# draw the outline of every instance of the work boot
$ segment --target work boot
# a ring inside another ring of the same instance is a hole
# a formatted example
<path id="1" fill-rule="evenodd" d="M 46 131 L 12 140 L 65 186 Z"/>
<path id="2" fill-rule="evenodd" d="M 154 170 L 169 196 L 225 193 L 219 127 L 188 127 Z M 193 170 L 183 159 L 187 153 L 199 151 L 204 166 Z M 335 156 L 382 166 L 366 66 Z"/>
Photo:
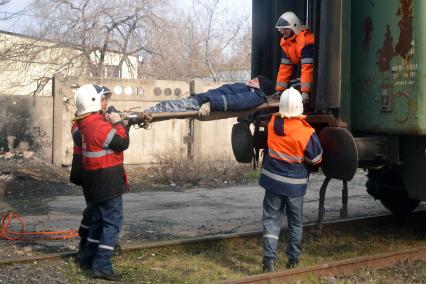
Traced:
<path id="1" fill-rule="evenodd" d="M 81 262 L 82 254 L 83 256 L 83 251 L 85 246 L 86 240 L 81 240 L 79 246 L 78 252 L 76 254 L 74 258 L 74 263 L 79 263 Z"/>
<path id="2" fill-rule="evenodd" d="M 79 265 L 80 269 L 84 271 L 85 270 L 90 270 L 92 269 L 93 261 L 91 260 L 85 260 L 81 258 L 79 260 Z"/>
<path id="3" fill-rule="evenodd" d="M 263 268 L 262 266 L 263 272 L 275 272 L 275 260 L 271 258 L 263 258 L 262 265 L 263 263 Z"/>
<path id="4" fill-rule="evenodd" d="M 81 259 L 81 257 L 82 251 L 79 250 L 76 254 L 74 258 L 74 263 L 78 263 L 76 264 L 80 263 Z"/>
<path id="5" fill-rule="evenodd" d="M 80 251 L 76 257 L 76 261 L 78 258 L 78 263 L 81 270 L 91 270 L 93 263 L 93 258 L 85 256 L 84 253 L 84 251 Z"/>
<path id="6" fill-rule="evenodd" d="M 297 267 L 298 265 L 298 260 L 289 260 L 286 265 L 287 270 L 288 269 L 292 269 Z"/>
<path id="7" fill-rule="evenodd" d="M 122 275 L 114 272 L 109 273 L 100 271 L 94 271 L 92 275 L 93 278 L 97 279 L 101 279 L 109 281 L 118 281 L 122 280 Z"/>

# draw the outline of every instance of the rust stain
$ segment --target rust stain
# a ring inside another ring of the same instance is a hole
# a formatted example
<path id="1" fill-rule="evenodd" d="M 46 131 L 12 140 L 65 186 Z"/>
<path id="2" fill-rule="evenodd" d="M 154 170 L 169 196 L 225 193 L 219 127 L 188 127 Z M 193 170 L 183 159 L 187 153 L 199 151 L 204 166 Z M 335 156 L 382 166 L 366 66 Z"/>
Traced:
<path id="1" fill-rule="evenodd" d="M 373 29 L 373 23 L 371 17 L 369 17 L 365 19 L 363 23 L 363 31 L 365 35 L 363 42 L 363 48 L 368 54 L 371 41 L 372 38 L 371 37 Z"/>
<path id="2" fill-rule="evenodd" d="M 377 60 L 376 64 L 378 65 L 380 72 L 382 72 L 390 70 L 390 62 L 392 58 L 393 58 L 395 54 L 393 48 L 393 39 L 391 33 L 390 27 L 391 26 L 387 25 L 385 36 L 385 37 L 382 48 L 381 49 L 377 51 Z"/>
<path id="3" fill-rule="evenodd" d="M 408 60 L 410 56 L 410 50 L 412 49 L 413 29 L 412 25 L 413 19 L 412 13 L 413 9 L 412 4 L 412 0 L 400 0 L 400 6 L 398 10 L 396 15 L 400 17 L 400 20 L 398 24 L 400 31 L 399 39 L 395 47 L 395 53 L 399 55 L 405 59 Z"/>

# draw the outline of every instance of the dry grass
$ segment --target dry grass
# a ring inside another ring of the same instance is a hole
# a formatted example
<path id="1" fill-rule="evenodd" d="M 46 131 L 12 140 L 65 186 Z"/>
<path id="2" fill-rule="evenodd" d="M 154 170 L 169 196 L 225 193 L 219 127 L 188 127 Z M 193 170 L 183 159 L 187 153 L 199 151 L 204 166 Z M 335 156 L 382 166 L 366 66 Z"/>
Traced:
<path id="1" fill-rule="evenodd" d="M 262 245 L 262 237 L 251 237 L 253 238 L 229 240 L 192 245 L 179 246 L 167 248 L 144 250 L 123 255 L 116 260 L 116 267 L 121 271 L 127 273 L 126 279 L 130 282 L 149 283 L 205 283 L 227 279 L 234 279 L 246 276 L 261 273 Z M 304 267 L 320 263 L 364 255 L 392 251 L 425 244 L 424 236 L 424 230 L 414 223 L 401 225 L 400 223 L 387 225 L 380 224 L 356 225 L 350 228 L 340 227 L 326 231 L 319 236 L 308 230 L 305 235 L 303 253 L 300 265 Z M 283 234 L 279 247 L 278 269 L 283 271 L 287 259 L 284 252 L 285 248 L 286 236 Z M 321 281 L 313 279 L 313 282 Z"/>
<path id="2" fill-rule="evenodd" d="M 235 279 L 250 275 L 261 273 L 262 245 L 262 240 L 260 236 L 243 239 L 238 239 L 162 248 L 147 249 L 128 253 L 114 259 L 114 265 L 117 271 L 124 273 L 124 283 L 208 283 L 228 279 Z M 313 265 L 357 256 L 388 252 L 415 246 L 425 245 L 426 221 L 406 222 L 361 224 L 348 227 L 339 226 L 325 231 L 319 236 L 310 231 L 306 231 L 303 244 L 303 253 L 300 266 L 305 267 Z M 370 273 L 366 279 L 364 272 L 351 277 L 332 279 L 338 283 L 399 283 L 407 276 L 410 283 L 416 283 L 426 275 L 424 264 L 418 265 L 410 270 L 407 266 Z M 82 282 L 83 274 L 68 261 L 63 264 L 57 264 L 66 266 L 68 280 L 73 283 Z M 285 248 L 285 235 L 280 239 L 278 265 L 278 270 L 283 270 L 287 260 L 284 252 Z M 306 279 L 305 283 L 328 283 L 329 279 L 313 279 Z M 417 274 L 412 276 L 407 270 Z"/>
<path id="3" fill-rule="evenodd" d="M 178 154 L 168 154 L 160 156 L 157 158 L 158 165 L 151 168 L 149 172 L 154 183 L 178 185 L 205 185 L 236 184 L 252 182 L 257 179 L 257 172 L 252 170 L 252 164 L 240 164 L 235 161 L 233 157 L 224 155 L 212 158 L 207 158 L 202 160 L 198 159 L 189 159 L 186 155 L 177 153 Z"/>

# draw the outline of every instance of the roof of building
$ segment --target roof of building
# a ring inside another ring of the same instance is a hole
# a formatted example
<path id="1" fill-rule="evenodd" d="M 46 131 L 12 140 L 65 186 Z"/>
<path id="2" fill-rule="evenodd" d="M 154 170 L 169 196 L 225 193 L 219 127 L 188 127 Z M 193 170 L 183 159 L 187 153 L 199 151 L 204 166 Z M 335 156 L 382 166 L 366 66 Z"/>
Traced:
<path id="1" fill-rule="evenodd" d="M 66 47 L 74 49 L 80 50 L 84 49 L 81 46 L 63 41 L 59 41 L 51 39 L 48 39 L 31 35 L 27 35 L 8 31 L 2 30 L 0 30 L 0 34 L 2 34 L 23 38 L 30 39 L 36 41 L 50 42 L 51 43 L 57 44 L 62 47 Z M 121 53 L 123 52 L 112 49 L 106 49 L 107 52 L 114 53 L 123 54 Z M 99 50 L 103 48 L 99 47 L 98 47 Z M 132 55 L 130 56 L 134 56 L 136 55 Z"/>

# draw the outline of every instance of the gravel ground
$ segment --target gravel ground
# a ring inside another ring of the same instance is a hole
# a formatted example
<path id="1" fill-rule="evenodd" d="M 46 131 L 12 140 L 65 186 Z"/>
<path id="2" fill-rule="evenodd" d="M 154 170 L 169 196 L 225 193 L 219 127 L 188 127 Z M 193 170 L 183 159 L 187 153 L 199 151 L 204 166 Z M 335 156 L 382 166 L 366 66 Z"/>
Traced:
<path id="1" fill-rule="evenodd" d="M 172 247 L 147 249 L 124 253 L 119 256 L 114 257 L 114 269 L 124 275 L 123 283 L 206 283 L 219 280 L 234 279 L 261 273 L 262 244 L 260 235 L 242 240 L 231 240 Z M 310 229 L 305 231 L 303 255 L 300 264 L 301 268 L 323 263 L 364 255 L 395 251 L 425 244 L 424 235 L 425 213 L 416 214 L 415 220 L 406 220 L 380 221 L 355 225 L 350 227 L 341 225 L 325 228 L 321 235 L 314 234 Z M 90 278 L 90 274 L 82 271 L 69 259 L 58 260 L 27 264 L 8 265 L 0 266 L 1 283 L 101 283 Z M 373 271 L 361 270 L 353 275 L 341 277 L 332 277 L 319 279 L 311 278 L 301 283 L 424 283 L 426 279 L 426 262 L 402 262 L 394 267 Z M 279 246 L 277 268 L 280 272 L 285 269 L 286 257 L 284 253 L 286 240 L 284 233 Z"/>
<path id="2" fill-rule="evenodd" d="M 124 224 L 121 236 L 121 242 L 126 243 L 210 235 L 215 234 L 247 232 L 261 229 L 261 206 L 264 192 L 257 184 L 233 186 L 222 186 L 214 188 L 194 187 L 183 189 L 172 188 L 157 190 L 132 191 L 124 196 Z M 35 198 L 34 193 L 26 193 L 28 178 L 23 185 L 19 186 L 21 181 L 14 181 L 13 186 L 21 192 L 18 196 L 7 196 L 5 201 L 23 216 L 28 230 L 60 230 L 78 228 L 84 206 L 84 200 L 79 190 L 65 183 L 45 183 L 44 188 L 56 188 L 56 192 L 51 193 L 46 189 L 45 194 L 41 190 L 41 198 Z M 368 196 L 364 189 L 365 179 L 365 174 L 361 171 L 349 185 L 349 217 L 357 217 L 389 213 L 379 202 Z M 39 242 L 35 244 L 21 243 L 0 242 L 4 249 L 0 251 L 0 256 L 29 255 L 22 249 L 31 246 L 31 254 L 55 251 L 75 250 L 78 240 L 71 240 L 62 242 Z M 306 223 L 316 222 L 317 214 L 319 189 L 324 177 L 319 175 L 312 175 L 310 182 L 308 192 L 305 199 L 304 211 Z M 339 212 L 341 205 L 341 182 L 333 181 L 327 193 L 326 210 L 326 220 L 339 220 Z"/>
<path id="3" fill-rule="evenodd" d="M 76 278 L 72 278 L 72 281 L 69 280 L 68 274 L 78 270 L 76 266 L 69 260 L 68 261 L 48 262 L 7 266 L 0 266 L 0 283 L 44 283 L 48 284 L 53 283 L 71 283 L 75 282 L 86 283 L 108 283 L 108 282 L 91 279 L 89 274 L 81 274 Z M 339 283 L 426 283 L 426 262 L 419 261 L 413 262 L 404 261 L 393 267 L 372 271 L 363 271 L 353 275 L 341 277 L 331 277 L 318 280 L 317 283 L 331 283 L 329 284 Z M 308 281 L 311 283 L 317 281 Z"/>
<path id="4" fill-rule="evenodd" d="M 121 242 L 126 243 L 210 235 L 215 234 L 248 232 L 261 229 L 261 208 L 264 191 L 257 184 L 208 187 L 190 187 L 186 188 L 168 187 L 146 189 L 146 185 L 141 188 L 138 183 L 133 183 L 131 192 L 124 196 L 124 224 L 121 236 Z M 13 177 L 8 181 L 6 194 L 3 200 L 4 208 L 8 207 L 18 212 L 24 219 L 27 230 L 61 230 L 78 228 L 84 206 L 84 200 L 79 188 L 68 183 L 67 170 L 54 168 L 39 161 L 22 159 L 14 161 L 0 161 L 0 173 Z M 389 213 L 383 206 L 368 195 L 365 190 L 366 176 L 361 170 L 349 184 L 349 217 L 357 217 Z M 8 242 L 0 240 L 0 257 L 27 255 L 56 251 L 76 250 L 78 239 L 68 241 L 27 243 L 29 242 Z M 305 223 L 315 222 L 317 215 L 319 189 L 324 178 L 319 173 L 311 176 L 305 201 L 304 209 Z M 329 186 L 326 202 L 326 220 L 338 220 L 341 206 L 341 194 L 342 182 L 332 181 Z M 129 180 L 134 182 L 137 178 L 138 171 L 130 171 Z"/>
<path id="5" fill-rule="evenodd" d="M 71 258 L 67 260 L 36 262 L 29 264 L 8 265 L 0 266 L 0 284 L 19 283 L 44 284 L 86 283 L 112 283 L 107 281 L 92 279 L 89 273 L 81 273 L 80 269 L 73 262 Z"/>
<path id="6" fill-rule="evenodd" d="M 121 236 L 121 243 L 133 243 L 150 240 L 159 240 L 227 233 L 233 233 L 260 230 L 261 206 L 264 191 L 256 184 L 244 185 L 224 185 L 213 187 L 190 187 L 186 188 L 168 187 L 152 187 L 147 189 L 146 184 L 140 187 L 138 183 L 133 183 L 133 191 L 124 197 L 124 215 L 125 223 Z M 0 159 L 0 181 L 7 181 L 7 190 L 3 196 L 0 195 L 0 213 L 11 209 L 20 213 L 26 221 L 26 230 L 57 230 L 78 228 L 84 204 L 84 200 L 78 187 L 68 184 L 68 169 L 57 169 L 36 159 L 21 159 L 6 161 Z M 61 283 L 66 282 L 61 269 L 68 271 L 75 269 L 72 263 L 64 262 L 57 263 L 45 262 L 40 264 L 9 266 L 0 267 L 0 283 Z M 388 213 L 379 202 L 370 197 L 365 191 L 366 176 L 361 170 L 349 184 L 349 218 Z M 0 257 L 27 256 L 48 252 L 76 250 L 78 239 L 59 242 L 12 242 L 0 240 Z M 324 178 L 320 175 L 312 175 L 305 200 L 304 214 L 306 224 L 316 221 L 319 189 Z M 341 206 L 341 181 L 332 181 L 327 192 L 326 211 L 326 220 L 339 220 L 339 210 Z M 137 180 L 137 172 L 131 170 L 130 181 Z M 420 208 L 426 208 L 423 203 Z M 24 275 L 21 271 L 28 271 Z"/>
<path id="7" fill-rule="evenodd" d="M 62 263 L 43 263 L 41 264 L 35 263 L 31 264 L 26 264 L 10 266 L 0 266 L 0 283 L 66 283 L 70 283 L 66 279 L 63 272 L 64 268 Z"/>
<path id="8" fill-rule="evenodd" d="M 378 270 L 374 271 L 364 271 L 354 275 L 336 278 L 337 279 L 327 279 L 326 282 L 331 283 L 426 283 L 426 262 L 421 261 L 417 261 L 413 262 L 404 261 L 393 267 Z"/>

